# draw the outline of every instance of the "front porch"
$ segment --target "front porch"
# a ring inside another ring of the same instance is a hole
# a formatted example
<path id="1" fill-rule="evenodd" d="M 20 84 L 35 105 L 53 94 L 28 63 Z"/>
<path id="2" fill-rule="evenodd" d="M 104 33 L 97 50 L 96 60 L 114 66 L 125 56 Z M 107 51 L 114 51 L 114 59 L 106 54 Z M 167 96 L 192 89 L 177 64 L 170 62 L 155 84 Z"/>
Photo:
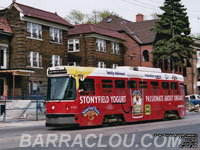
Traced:
<path id="1" fill-rule="evenodd" d="M 32 73 L 34 73 L 34 71 L 29 70 L 17 69 L 15 70 L 0 70 L 0 97 L 5 96 L 11 97 L 11 96 L 15 97 L 16 96 L 29 96 L 29 88 L 28 84 L 29 82 L 29 78 Z"/>

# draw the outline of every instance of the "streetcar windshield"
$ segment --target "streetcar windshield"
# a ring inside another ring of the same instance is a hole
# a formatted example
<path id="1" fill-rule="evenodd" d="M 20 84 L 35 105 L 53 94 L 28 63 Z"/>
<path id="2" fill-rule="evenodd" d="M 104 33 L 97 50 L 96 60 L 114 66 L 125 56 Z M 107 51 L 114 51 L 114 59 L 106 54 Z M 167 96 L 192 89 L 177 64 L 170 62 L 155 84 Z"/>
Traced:
<path id="1" fill-rule="evenodd" d="M 48 79 L 48 96 L 47 94 L 48 100 L 74 100 L 76 97 L 76 83 L 74 78 L 72 77 L 52 77 Z"/>

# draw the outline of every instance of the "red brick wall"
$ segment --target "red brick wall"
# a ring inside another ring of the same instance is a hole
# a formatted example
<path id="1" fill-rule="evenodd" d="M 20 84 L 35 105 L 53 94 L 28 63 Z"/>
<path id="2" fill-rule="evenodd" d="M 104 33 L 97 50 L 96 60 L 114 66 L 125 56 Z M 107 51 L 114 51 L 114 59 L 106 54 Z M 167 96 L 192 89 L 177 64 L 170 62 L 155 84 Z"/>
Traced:
<path id="1" fill-rule="evenodd" d="M 138 43 L 125 33 L 121 33 L 123 37 L 126 40 L 123 42 L 125 49 L 124 54 L 125 52 L 124 59 L 124 65 L 127 66 L 133 66 L 135 67 L 140 66 L 151 67 L 153 66 L 152 62 L 153 62 L 152 58 L 152 54 L 151 54 L 153 49 L 152 45 L 139 45 L 139 43 Z M 148 62 L 144 62 L 143 59 L 143 52 L 144 50 L 148 50 L 149 52 L 149 60 Z"/>
<path id="2" fill-rule="evenodd" d="M 141 67 L 142 66 L 149 67 L 153 67 L 153 60 L 152 53 L 153 49 L 152 45 L 143 45 L 145 46 L 141 46 L 141 50 L 142 54 L 141 52 L 142 56 L 141 54 L 142 59 L 141 57 L 142 63 Z M 146 49 L 149 53 L 149 61 L 144 62 L 143 59 L 143 52 L 145 51 Z"/>
<path id="3" fill-rule="evenodd" d="M 136 41 L 135 41 L 129 36 L 125 33 L 121 33 L 121 34 L 123 37 L 125 41 L 123 43 L 125 48 L 124 49 L 124 65 L 127 66 L 140 66 L 141 62 L 140 53 L 140 47 Z"/>

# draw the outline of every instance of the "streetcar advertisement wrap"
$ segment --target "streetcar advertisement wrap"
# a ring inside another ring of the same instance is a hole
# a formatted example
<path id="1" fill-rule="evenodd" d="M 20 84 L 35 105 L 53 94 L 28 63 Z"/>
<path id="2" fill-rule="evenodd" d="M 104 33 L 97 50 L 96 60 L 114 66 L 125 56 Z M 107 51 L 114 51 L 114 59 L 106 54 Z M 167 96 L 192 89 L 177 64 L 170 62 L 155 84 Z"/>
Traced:
<path id="1" fill-rule="evenodd" d="M 47 111 L 46 118 L 46 126 L 71 126 L 75 125 L 82 126 L 90 126 L 106 124 L 121 123 L 140 121 L 148 120 L 163 119 L 170 116 L 174 116 L 177 118 L 185 117 L 186 113 L 184 96 L 184 91 L 183 76 L 174 74 L 163 73 L 157 69 L 156 70 L 152 68 L 152 72 L 147 68 L 148 72 L 137 70 L 136 72 L 133 68 L 127 67 L 117 67 L 117 69 L 86 67 L 64 66 L 59 66 L 53 67 L 47 69 L 48 81 L 48 92 L 46 106 Z"/>

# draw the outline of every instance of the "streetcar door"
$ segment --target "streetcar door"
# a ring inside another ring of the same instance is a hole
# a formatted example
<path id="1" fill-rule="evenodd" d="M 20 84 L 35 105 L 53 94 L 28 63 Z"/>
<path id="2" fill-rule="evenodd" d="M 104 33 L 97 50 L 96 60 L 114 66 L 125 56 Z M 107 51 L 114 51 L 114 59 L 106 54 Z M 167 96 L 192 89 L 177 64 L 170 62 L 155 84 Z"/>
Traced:
<path id="1" fill-rule="evenodd" d="M 83 126 L 97 125 L 98 123 L 98 119 L 99 111 L 97 107 L 97 105 L 94 99 L 95 93 L 95 80 L 92 78 L 87 78 L 83 80 L 84 81 L 79 80 L 79 89 L 80 103 L 79 108 L 81 115 L 80 121 L 80 125 Z"/>

